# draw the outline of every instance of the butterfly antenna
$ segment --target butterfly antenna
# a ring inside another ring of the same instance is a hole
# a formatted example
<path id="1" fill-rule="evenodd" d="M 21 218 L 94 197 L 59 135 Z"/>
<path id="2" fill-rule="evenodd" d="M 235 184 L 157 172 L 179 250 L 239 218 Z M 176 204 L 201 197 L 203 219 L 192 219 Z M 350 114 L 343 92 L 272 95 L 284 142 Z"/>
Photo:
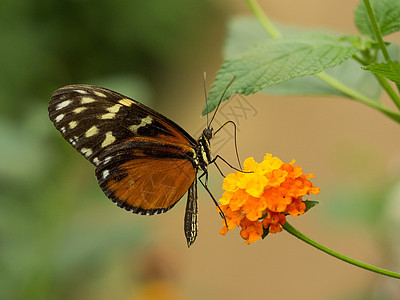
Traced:
<path id="1" fill-rule="evenodd" d="M 209 124 L 209 126 L 210 126 L 215 116 L 222 101 L 222 100 L 228 89 L 233 83 L 236 78 L 236 75 L 234 75 L 232 79 L 225 89 L 221 96 L 221 97 L 218 103 L 217 108 L 216 108 L 212 118 Z M 208 111 L 208 105 L 207 107 L 207 113 Z"/>
<path id="2" fill-rule="evenodd" d="M 207 114 L 207 128 L 209 128 L 209 124 L 208 120 L 209 122 L 208 113 L 208 107 L 207 94 L 206 79 L 206 72 L 203 72 L 203 79 L 204 89 L 205 95 L 205 99 Z"/>

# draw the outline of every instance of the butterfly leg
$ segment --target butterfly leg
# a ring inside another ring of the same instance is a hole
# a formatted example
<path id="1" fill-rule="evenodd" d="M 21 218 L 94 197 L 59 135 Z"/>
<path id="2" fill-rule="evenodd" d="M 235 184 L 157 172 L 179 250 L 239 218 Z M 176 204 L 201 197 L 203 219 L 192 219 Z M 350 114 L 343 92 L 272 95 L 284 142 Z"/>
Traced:
<path id="1" fill-rule="evenodd" d="M 237 160 L 240 169 L 241 167 L 242 169 L 238 152 L 237 139 L 237 127 L 235 123 L 231 120 L 230 120 L 226 122 L 215 131 L 214 134 L 215 135 L 223 128 L 227 125 L 230 124 L 232 124 L 234 128 L 234 143 Z"/>
<path id="2" fill-rule="evenodd" d="M 216 165 L 216 163 L 215 163 L 218 158 L 228 165 L 231 168 L 237 171 L 243 172 L 243 171 L 233 166 L 223 158 L 220 156 L 218 155 L 214 157 L 210 162 L 210 164 L 213 163 Z M 220 173 L 222 174 L 221 170 Z M 217 167 L 218 169 L 220 168 L 218 167 Z"/>
<path id="3" fill-rule="evenodd" d="M 218 203 L 211 192 L 208 188 L 206 184 L 201 180 L 202 177 L 207 176 L 208 172 L 205 171 L 204 173 L 199 176 L 199 180 L 202 185 L 208 193 L 212 199 L 215 205 L 218 207 L 221 218 L 223 218 L 225 223 L 226 227 L 228 227 L 227 222 L 225 215 L 221 209 Z"/>
<path id="4" fill-rule="evenodd" d="M 205 174 L 205 182 L 204 186 L 208 186 L 208 172 L 207 171 L 203 172 L 203 173 L 199 178 L 200 181 L 200 178 L 204 176 Z"/>
<path id="5" fill-rule="evenodd" d="M 225 178 L 225 176 L 221 170 L 220 168 L 215 161 L 212 161 L 213 164 L 214 162 L 214 164 L 221 175 L 221 176 Z"/>

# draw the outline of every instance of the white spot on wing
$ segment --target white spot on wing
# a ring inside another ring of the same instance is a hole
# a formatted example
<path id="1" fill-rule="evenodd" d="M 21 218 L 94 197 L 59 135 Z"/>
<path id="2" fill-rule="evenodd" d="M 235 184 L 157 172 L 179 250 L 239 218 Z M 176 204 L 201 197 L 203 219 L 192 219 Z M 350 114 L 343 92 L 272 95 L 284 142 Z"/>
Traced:
<path id="1" fill-rule="evenodd" d="M 96 126 L 92 126 L 91 128 L 86 131 L 85 135 L 86 137 L 90 137 L 95 135 L 98 134 L 99 130 Z"/>
<path id="2" fill-rule="evenodd" d="M 66 107 L 67 106 L 72 103 L 72 100 L 67 100 L 65 101 L 64 101 L 56 105 L 56 110 L 59 110 Z"/>
<path id="3" fill-rule="evenodd" d="M 81 94 L 87 94 L 88 92 L 84 90 L 78 90 L 80 89 L 76 90 L 75 91 Z"/>
<path id="4" fill-rule="evenodd" d="M 125 106 L 126 106 L 130 107 L 134 102 L 128 99 L 124 99 L 126 98 L 119 100 L 119 103 Z"/>
<path id="5" fill-rule="evenodd" d="M 96 166 L 99 165 L 99 161 L 100 162 L 98 158 L 96 156 L 94 159 L 93 157 L 93 162 Z"/>
<path id="6" fill-rule="evenodd" d="M 108 113 L 103 115 L 99 118 L 102 119 L 111 119 L 115 118 L 115 113 Z"/>
<path id="7" fill-rule="evenodd" d="M 86 107 L 79 107 L 75 109 L 72 111 L 76 114 L 80 113 L 88 108 Z"/>
<path id="8" fill-rule="evenodd" d="M 116 139 L 113 135 L 111 131 L 107 131 L 109 132 L 106 132 L 104 141 L 103 142 L 101 145 L 102 149 L 103 148 L 113 143 Z"/>
<path id="9" fill-rule="evenodd" d="M 137 125 L 131 125 L 129 128 L 132 132 L 137 133 L 138 129 L 152 123 L 153 120 L 151 116 L 148 116 L 146 117 L 142 119 L 141 118 L 141 123 Z"/>
<path id="10" fill-rule="evenodd" d="M 82 154 L 83 154 L 87 157 L 88 157 L 94 152 L 89 148 L 83 148 L 80 150 Z"/>
<path id="11" fill-rule="evenodd" d="M 59 114 L 61 115 L 58 115 L 55 119 L 56 122 L 60 122 L 64 117 L 66 115 L 63 114 Z"/>
<path id="12" fill-rule="evenodd" d="M 106 95 L 98 91 L 93 91 L 94 94 L 100 97 L 104 97 L 102 98 L 108 97 Z"/>
<path id="13" fill-rule="evenodd" d="M 103 180 L 104 179 L 106 179 L 109 175 L 109 173 L 110 175 L 109 170 L 104 170 L 102 173 Z"/>
<path id="14" fill-rule="evenodd" d="M 106 164 L 113 158 L 109 156 L 110 157 L 106 157 L 103 162 L 103 164 Z"/>
<path id="15" fill-rule="evenodd" d="M 117 113 L 122 106 L 123 105 L 118 104 L 114 104 L 116 105 L 107 108 L 106 110 L 111 113 L 115 113 L 113 114 Z"/>
<path id="16" fill-rule="evenodd" d="M 60 130 L 63 134 L 64 133 L 66 132 L 65 127 L 61 127 Z"/>
<path id="17" fill-rule="evenodd" d="M 75 146 L 78 139 L 78 138 L 79 137 L 75 136 L 71 138 L 70 137 L 69 142 L 74 146 Z"/>
<path id="18" fill-rule="evenodd" d="M 71 121 L 69 124 L 69 128 L 71 129 L 75 128 L 78 124 L 78 122 L 76 121 Z"/>
<path id="19" fill-rule="evenodd" d="M 91 103 L 96 101 L 96 100 L 90 97 L 82 97 L 81 100 L 81 104 L 86 104 Z"/>

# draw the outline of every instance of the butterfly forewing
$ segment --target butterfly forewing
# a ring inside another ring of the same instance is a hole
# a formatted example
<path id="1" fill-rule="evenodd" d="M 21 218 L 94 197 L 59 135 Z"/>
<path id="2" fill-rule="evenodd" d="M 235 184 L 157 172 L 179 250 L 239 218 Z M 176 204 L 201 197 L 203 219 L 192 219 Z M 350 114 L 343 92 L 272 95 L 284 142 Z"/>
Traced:
<path id="1" fill-rule="evenodd" d="M 196 146 L 196 141 L 179 126 L 160 114 L 136 101 L 113 91 L 103 88 L 87 85 L 71 85 L 58 89 L 52 96 L 49 107 L 49 115 L 55 126 L 69 143 L 86 157 L 90 161 L 96 165 L 98 164 L 98 154 L 110 145 L 137 136 L 155 137 L 159 139 L 167 140 L 192 146 Z"/>
<path id="2" fill-rule="evenodd" d="M 96 166 L 96 175 L 100 185 L 106 195 L 120 206 L 135 213 L 146 214 L 154 214 L 164 212 L 171 208 L 184 194 L 189 188 L 195 179 L 197 168 L 194 158 L 198 145 L 196 141 L 179 126 L 160 114 L 136 101 L 108 89 L 87 85 L 70 85 L 57 90 L 52 96 L 49 107 L 49 116 L 53 123 L 67 141 L 91 162 Z"/>

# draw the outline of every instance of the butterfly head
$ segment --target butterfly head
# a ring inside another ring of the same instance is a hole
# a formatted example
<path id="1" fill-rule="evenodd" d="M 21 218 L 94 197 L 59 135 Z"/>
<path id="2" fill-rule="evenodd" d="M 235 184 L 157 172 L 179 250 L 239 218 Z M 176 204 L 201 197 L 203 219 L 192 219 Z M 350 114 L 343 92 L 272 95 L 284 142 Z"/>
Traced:
<path id="1" fill-rule="evenodd" d="M 213 136 L 213 128 L 208 128 L 210 127 L 206 128 L 203 131 L 203 137 L 207 139 L 208 140 L 210 140 Z"/>

